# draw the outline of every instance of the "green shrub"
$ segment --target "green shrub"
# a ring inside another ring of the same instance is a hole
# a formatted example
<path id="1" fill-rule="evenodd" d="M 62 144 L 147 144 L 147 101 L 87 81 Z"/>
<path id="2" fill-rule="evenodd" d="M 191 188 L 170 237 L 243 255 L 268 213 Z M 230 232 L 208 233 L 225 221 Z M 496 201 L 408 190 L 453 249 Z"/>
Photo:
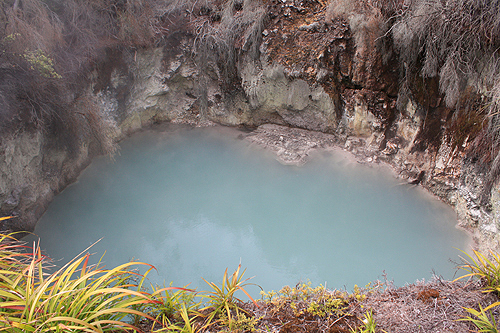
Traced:
<path id="1" fill-rule="evenodd" d="M 275 312 L 290 306 L 295 316 L 308 315 L 317 316 L 322 318 L 333 315 L 341 317 L 347 314 L 348 307 L 348 303 L 350 296 L 347 292 L 334 291 L 334 292 L 329 291 L 321 285 L 312 289 L 311 282 L 299 284 L 293 288 L 289 286 L 284 287 L 278 292 L 272 291 L 268 293 L 261 292 L 263 299 L 274 306 Z"/>
<path id="2" fill-rule="evenodd" d="M 256 332 L 256 327 L 255 327 L 258 323 L 259 319 L 254 316 L 249 316 L 242 312 L 240 312 L 230 320 L 223 315 L 221 317 L 221 323 L 225 328 L 220 332 Z"/>

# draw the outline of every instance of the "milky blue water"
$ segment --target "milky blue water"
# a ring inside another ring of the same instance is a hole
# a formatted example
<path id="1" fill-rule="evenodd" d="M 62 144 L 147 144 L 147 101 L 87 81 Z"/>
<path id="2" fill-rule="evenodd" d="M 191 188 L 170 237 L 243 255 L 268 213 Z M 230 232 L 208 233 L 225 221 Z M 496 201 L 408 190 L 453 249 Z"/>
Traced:
<path id="1" fill-rule="evenodd" d="M 131 260 L 145 261 L 156 266 L 157 271 L 150 275 L 151 282 L 157 284 L 191 285 L 202 290 L 208 289 L 201 277 L 219 284 L 226 268 L 231 272 L 241 263 L 247 277 L 256 276 L 252 281 L 268 291 L 310 280 L 313 285 L 325 284 L 331 288 L 352 288 L 354 284 L 363 285 L 385 274 L 398 285 L 430 278 L 434 272 L 448 279 L 454 278 L 455 266 L 449 259 L 457 261 L 459 251 L 454 248 L 467 249 L 469 237 L 455 228 L 456 218 L 453 210 L 416 187 L 405 186 L 387 170 L 357 164 L 343 154 L 324 152 L 316 153 L 304 167 L 281 165 L 272 153 L 252 146 L 246 141 L 237 139 L 238 132 L 226 129 L 176 129 L 159 132 L 144 132 L 122 142 L 120 153 L 112 162 L 109 158 L 98 158 L 85 170 L 77 182 L 58 195 L 38 224 L 35 231 L 40 238 L 42 248 L 61 263 L 70 259 L 91 244 L 102 238 L 91 250 L 97 259 L 105 252 L 104 261 L 109 267 Z M 259 294 L 256 286 L 252 293 Z"/>

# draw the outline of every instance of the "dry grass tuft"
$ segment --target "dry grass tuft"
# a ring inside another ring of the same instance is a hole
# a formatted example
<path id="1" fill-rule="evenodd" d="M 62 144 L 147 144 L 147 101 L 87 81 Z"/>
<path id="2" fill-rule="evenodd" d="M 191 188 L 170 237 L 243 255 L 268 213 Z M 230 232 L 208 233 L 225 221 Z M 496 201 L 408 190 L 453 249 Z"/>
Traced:
<path id="1" fill-rule="evenodd" d="M 380 49 L 382 40 L 378 38 L 384 35 L 387 30 L 387 23 L 377 2 L 373 1 L 366 1 L 334 0 L 329 3 L 325 16 L 327 21 L 331 21 L 335 18 L 338 17 L 347 19 L 354 36 L 357 50 L 360 54 L 364 55 L 372 51 L 376 48 Z M 372 43 L 376 41 L 379 43 Z"/>
<path id="2" fill-rule="evenodd" d="M 401 86 L 404 90 L 400 94 L 399 106 L 404 106 L 407 96 L 419 92 L 409 91 L 408 86 L 416 86 L 415 82 L 424 78 L 439 78 L 439 89 L 446 107 L 453 109 L 464 108 L 463 94 L 467 92 L 468 87 L 472 86 L 483 98 L 483 108 L 490 118 L 487 127 L 493 139 L 493 146 L 498 146 L 500 124 L 498 113 L 500 106 L 500 0 L 452 0 L 448 1 L 432 0 L 406 0 L 403 5 L 401 12 L 397 15 L 398 19 L 391 29 L 395 44 L 400 53 L 402 68 L 404 78 Z M 500 158 L 495 158 L 488 166 L 490 170 L 483 195 L 484 204 L 489 200 L 491 186 L 500 174 Z M 483 150 L 490 148 L 482 146 Z"/>
<path id="3" fill-rule="evenodd" d="M 480 289 L 479 282 L 462 283 L 445 281 L 437 277 L 429 282 L 419 282 L 398 288 L 390 287 L 382 292 L 370 295 L 363 305 L 374 310 L 374 317 L 379 327 L 391 333 L 450 332 L 467 332 L 473 328 L 469 322 L 457 321 L 467 315 L 464 308 L 478 308 L 478 304 L 487 305 L 493 303 L 496 297 L 483 293 Z"/>
<path id="4" fill-rule="evenodd" d="M 262 33 L 265 17 L 265 10 L 257 0 L 248 0 L 244 2 L 240 2 L 233 0 L 229 0 L 219 6 L 213 8 L 200 8 L 200 14 L 192 21 L 196 34 L 194 49 L 197 55 L 199 66 L 208 72 L 216 72 L 223 87 L 228 92 L 241 85 L 237 70 L 237 56 L 242 53 L 247 53 L 251 59 L 257 60 L 259 56 L 259 48 L 262 38 Z"/>

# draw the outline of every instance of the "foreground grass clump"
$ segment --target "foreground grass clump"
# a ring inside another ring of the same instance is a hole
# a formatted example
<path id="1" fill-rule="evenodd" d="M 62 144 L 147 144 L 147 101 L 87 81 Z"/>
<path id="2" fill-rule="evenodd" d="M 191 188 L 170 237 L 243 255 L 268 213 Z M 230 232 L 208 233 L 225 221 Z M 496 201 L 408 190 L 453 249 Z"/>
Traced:
<path id="1" fill-rule="evenodd" d="M 149 271 L 153 267 L 143 263 L 130 262 L 111 269 L 102 269 L 98 265 L 88 266 L 89 254 L 79 256 L 52 273 L 48 273 L 48 263 L 38 245 L 31 248 L 23 245 L 10 235 L 0 235 L 0 331 L 15 332 L 110 332 L 119 328 L 139 330 L 134 326 L 124 320 L 131 315 L 154 319 L 151 316 L 134 308 L 141 304 L 151 304 L 157 302 L 148 294 L 140 290 L 146 274 L 141 277 L 130 269 L 135 266 L 147 266 Z"/>

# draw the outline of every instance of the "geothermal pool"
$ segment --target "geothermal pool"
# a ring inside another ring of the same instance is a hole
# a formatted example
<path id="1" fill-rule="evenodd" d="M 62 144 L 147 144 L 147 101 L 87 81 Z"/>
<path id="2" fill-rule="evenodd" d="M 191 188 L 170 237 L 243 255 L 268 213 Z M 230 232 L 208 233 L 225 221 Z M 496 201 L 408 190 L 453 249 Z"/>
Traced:
<path id="1" fill-rule="evenodd" d="M 389 170 L 357 164 L 344 153 L 318 152 L 303 166 L 280 165 L 273 154 L 237 138 L 240 133 L 234 129 L 214 128 L 194 129 L 168 128 L 163 131 L 146 131 L 122 142 L 120 153 L 112 160 L 106 157 L 98 158 L 83 172 L 78 181 L 58 195 L 37 225 L 35 232 L 41 239 L 41 247 L 61 265 L 101 238 L 100 242 L 90 249 L 97 261 L 105 251 L 104 261 L 108 267 L 132 260 L 146 261 L 158 269 L 148 277 L 153 284 L 189 285 L 203 291 L 209 288 L 200 278 L 220 284 L 225 268 L 232 272 L 241 263 L 247 277 L 267 291 L 279 289 L 283 286 L 309 281 L 314 285 L 325 284 L 328 288 L 351 289 L 354 284 L 363 285 L 386 275 L 398 285 L 431 278 L 433 273 L 448 279 L 453 278 L 460 249 L 467 249 L 470 239 L 465 233 L 455 228 L 456 217 L 452 209 L 417 187 L 404 186 Z M 260 289 L 250 287 L 255 296 Z"/>

